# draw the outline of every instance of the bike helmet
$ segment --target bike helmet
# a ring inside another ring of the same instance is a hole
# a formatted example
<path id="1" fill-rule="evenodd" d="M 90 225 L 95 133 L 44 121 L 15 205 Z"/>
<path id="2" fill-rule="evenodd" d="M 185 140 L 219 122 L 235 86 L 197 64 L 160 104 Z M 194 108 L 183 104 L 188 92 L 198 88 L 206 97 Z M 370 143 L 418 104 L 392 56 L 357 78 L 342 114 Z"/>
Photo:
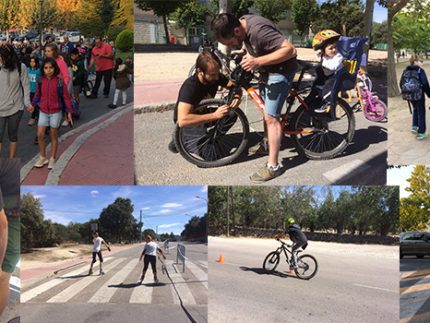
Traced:
<path id="1" fill-rule="evenodd" d="M 329 41 L 332 42 L 337 41 L 340 37 L 341 35 L 335 31 L 328 29 L 319 32 L 315 35 L 312 42 L 312 46 L 314 50 L 319 50 L 323 48 Z"/>
<path id="2" fill-rule="evenodd" d="M 287 219 L 287 223 L 290 224 L 296 223 L 295 222 L 294 218 L 291 217 Z"/>

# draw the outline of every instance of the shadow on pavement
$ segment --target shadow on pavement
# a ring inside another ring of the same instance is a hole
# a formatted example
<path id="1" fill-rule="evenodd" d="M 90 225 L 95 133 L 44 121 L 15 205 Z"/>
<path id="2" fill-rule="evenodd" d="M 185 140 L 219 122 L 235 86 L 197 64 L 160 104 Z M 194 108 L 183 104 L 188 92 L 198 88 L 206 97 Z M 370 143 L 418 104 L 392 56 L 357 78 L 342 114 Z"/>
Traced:
<path id="1" fill-rule="evenodd" d="M 353 140 L 353 144 L 348 147 L 343 155 L 350 155 L 358 153 L 367 149 L 370 145 L 379 143 L 387 140 L 387 129 L 383 127 L 377 126 L 370 126 L 366 129 L 359 129 L 355 132 Z"/>
<path id="2" fill-rule="evenodd" d="M 115 285 L 108 285 L 108 287 L 119 288 L 124 288 L 126 289 L 133 288 L 141 286 L 154 287 L 159 287 L 167 285 L 164 283 L 146 283 L 141 284 L 137 282 L 135 283 L 122 283 Z"/>
<path id="3" fill-rule="evenodd" d="M 277 271 L 272 271 L 274 272 L 267 271 L 262 268 L 256 267 L 258 268 L 253 268 L 242 266 L 239 268 L 244 271 L 251 271 L 257 274 L 262 275 L 268 275 L 277 276 L 283 278 L 291 278 L 300 279 L 294 275 L 288 275 L 288 274 Z"/>
<path id="4" fill-rule="evenodd" d="M 74 279 L 86 277 L 90 277 L 89 276 L 88 274 L 79 274 L 81 275 L 66 276 L 56 277 L 59 279 Z"/>

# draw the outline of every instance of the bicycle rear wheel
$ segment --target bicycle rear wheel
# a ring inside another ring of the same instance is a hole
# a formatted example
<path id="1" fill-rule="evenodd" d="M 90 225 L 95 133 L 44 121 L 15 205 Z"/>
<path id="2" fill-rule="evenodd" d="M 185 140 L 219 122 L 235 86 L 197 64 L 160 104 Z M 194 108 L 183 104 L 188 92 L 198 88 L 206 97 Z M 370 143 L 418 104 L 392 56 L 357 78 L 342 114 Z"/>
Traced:
<path id="1" fill-rule="evenodd" d="M 316 260 L 313 256 L 309 255 L 304 255 L 297 258 L 297 269 L 295 269 L 296 276 L 304 280 L 308 280 L 315 276 L 317 272 L 318 268 L 318 264 Z"/>
<path id="2" fill-rule="evenodd" d="M 387 114 L 387 107 L 385 103 L 379 99 L 375 100 L 372 102 L 374 106 L 373 110 L 372 107 L 368 104 L 366 104 L 365 108 L 363 111 L 366 118 L 367 119 L 371 121 L 375 121 L 377 122 L 382 120 L 386 118 Z"/>
<path id="3" fill-rule="evenodd" d="M 249 125 L 246 117 L 240 108 L 230 110 L 228 115 L 219 120 L 196 126 L 185 127 L 181 128 L 177 126 L 175 132 L 175 144 L 180 154 L 188 161 L 200 167 L 205 168 L 223 166 L 232 162 L 239 157 L 247 146 L 249 131 Z M 224 100 L 215 99 L 213 100 L 205 100 L 192 112 L 200 114 L 204 114 L 213 112 L 219 107 L 225 104 Z"/>
<path id="4" fill-rule="evenodd" d="M 334 112 L 335 118 L 331 116 L 332 112 L 318 114 L 305 108 L 303 105 L 299 106 L 295 112 L 295 116 L 292 122 L 293 129 L 304 131 L 301 134 L 293 135 L 294 141 L 297 148 L 300 153 L 305 155 L 309 159 L 319 160 L 332 158 L 340 154 L 345 150 L 352 140 L 355 132 L 355 118 L 351 108 L 344 100 L 338 97 L 336 107 Z"/>
<path id="5" fill-rule="evenodd" d="M 279 253 L 275 251 L 271 252 L 266 256 L 266 257 L 263 263 L 263 269 L 270 272 L 274 272 L 277 267 L 279 263 L 280 257 Z"/>

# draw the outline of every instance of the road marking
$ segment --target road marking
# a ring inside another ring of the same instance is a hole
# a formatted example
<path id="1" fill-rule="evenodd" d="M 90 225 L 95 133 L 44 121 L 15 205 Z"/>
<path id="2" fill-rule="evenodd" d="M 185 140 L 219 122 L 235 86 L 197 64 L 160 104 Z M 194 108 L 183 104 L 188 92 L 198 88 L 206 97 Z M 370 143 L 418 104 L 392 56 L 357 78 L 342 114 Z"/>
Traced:
<path id="1" fill-rule="evenodd" d="M 100 277 L 99 275 L 92 275 L 94 276 L 89 276 L 81 279 L 77 282 L 73 284 L 48 300 L 47 299 L 47 303 L 65 303 L 68 301 Z M 104 268 L 105 272 L 113 268 L 123 261 L 126 258 L 118 258 Z M 96 270 L 93 271 L 97 272 Z"/>
<path id="2" fill-rule="evenodd" d="M 199 264 L 203 267 L 207 269 L 208 267 L 208 261 L 199 261 Z"/>
<path id="3" fill-rule="evenodd" d="M 335 183 L 339 181 L 340 180 L 344 180 L 348 178 L 353 176 L 357 176 L 357 169 L 360 168 L 359 173 L 361 173 L 365 171 L 371 167 L 365 163 L 365 162 L 361 160 L 356 159 L 346 163 L 339 167 L 333 169 L 324 173 L 323 174 L 324 177 L 330 181 L 330 183 Z"/>
<path id="4" fill-rule="evenodd" d="M 109 285 L 117 285 L 121 284 L 137 265 L 140 260 L 136 258 L 127 263 L 124 268 L 117 273 L 102 286 L 93 296 L 87 303 L 108 303 L 109 301 L 117 290 L 117 288 L 109 287 Z"/>
<path id="5" fill-rule="evenodd" d="M 169 273 L 169 275 L 173 283 L 171 287 L 173 298 L 175 304 L 180 304 L 180 303 L 179 296 L 182 301 L 183 304 L 193 305 L 197 304 L 186 282 L 180 273 L 176 273 L 173 268 L 173 260 L 166 260 L 166 269 Z M 177 291 L 176 294 L 175 287 Z"/>
<path id="6" fill-rule="evenodd" d="M 21 281 L 19 277 L 11 276 L 9 281 L 10 283 L 10 285 L 12 285 L 17 288 L 21 288 Z"/>
<path id="7" fill-rule="evenodd" d="M 208 276 L 207 272 L 203 271 L 202 269 L 192 262 L 190 261 L 185 262 L 186 266 L 199 281 L 208 289 Z"/>
<path id="8" fill-rule="evenodd" d="M 365 285 L 359 284 L 354 284 L 354 286 L 356 286 L 366 288 L 380 290 L 394 293 L 398 293 L 398 291 L 395 291 L 388 289 L 372 286 Z"/>
<path id="9" fill-rule="evenodd" d="M 136 286 L 136 288 L 134 288 L 130 298 L 129 303 L 145 303 L 147 304 L 152 302 L 153 286 L 145 286 L 139 285 L 141 286 Z"/>

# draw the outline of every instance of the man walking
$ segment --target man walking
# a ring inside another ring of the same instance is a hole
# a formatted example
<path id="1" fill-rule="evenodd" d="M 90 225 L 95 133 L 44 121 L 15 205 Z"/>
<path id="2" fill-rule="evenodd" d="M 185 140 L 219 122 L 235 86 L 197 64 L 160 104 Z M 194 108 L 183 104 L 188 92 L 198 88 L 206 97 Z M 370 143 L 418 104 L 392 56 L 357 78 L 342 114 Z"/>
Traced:
<path id="1" fill-rule="evenodd" d="M 95 45 L 91 52 L 91 60 L 87 70 L 90 70 L 95 63 L 96 67 L 96 78 L 94 86 L 90 98 L 97 98 L 100 85 L 103 77 L 104 82 L 104 86 L 103 93 L 105 98 L 108 98 L 109 96 L 110 87 L 113 73 L 114 63 L 114 56 L 112 48 L 109 44 L 105 42 L 98 36 L 95 40 Z"/>
<path id="2" fill-rule="evenodd" d="M 249 152 L 254 153 L 269 154 L 268 163 L 249 178 L 253 181 L 264 182 L 280 175 L 281 166 L 278 162 L 278 158 L 283 131 L 280 120 L 280 116 L 282 108 L 292 84 L 294 75 L 297 69 L 297 52 L 294 46 L 288 42 L 273 22 L 260 16 L 254 15 L 246 15 L 238 19 L 231 14 L 223 13 L 214 18 L 212 26 L 216 39 L 221 43 L 234 49 L 241 49 L 244 44 L 247 51 L 240 64 L 247 71 L 260 70 L 260 95 L 265 103 L 264 115 L 265 135 L 268 145 L 263 142 Z"/>

